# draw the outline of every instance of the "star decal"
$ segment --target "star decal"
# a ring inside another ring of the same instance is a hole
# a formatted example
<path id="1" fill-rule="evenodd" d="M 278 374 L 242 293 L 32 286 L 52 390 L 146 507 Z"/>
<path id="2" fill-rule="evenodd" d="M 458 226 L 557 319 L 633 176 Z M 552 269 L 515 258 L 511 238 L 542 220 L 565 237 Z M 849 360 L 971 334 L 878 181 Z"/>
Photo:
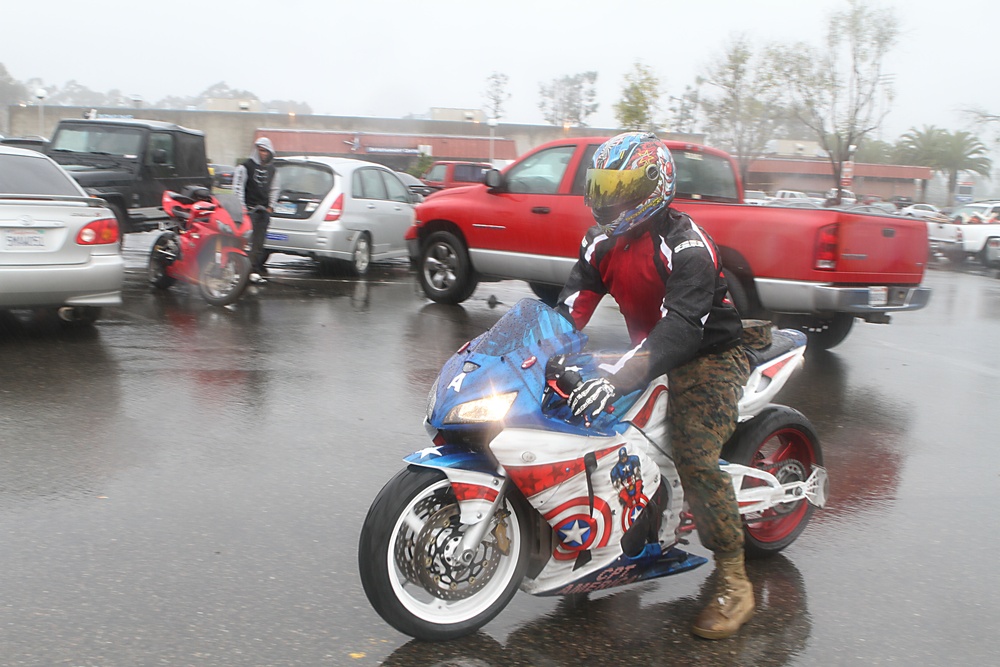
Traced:
<path id="1" fill-rule="evenodd" d="M 560 529 L 560 533 L 562 536 L 563 542 L 569 545 L 578 545 L 582 546 L 584 543 L 584 538 L 591 528 L 584 522 L 580 520 L 576 520 Z"/>
<path id="2" fill-rule="evenodd" d="M 431 447 L 427 447 L 416 452 L 414 452 L 422 458 L 426 458 L 433 455 L 439 457 L 443 455 L 439 452 L 440 447 L 432 446 Z"/>

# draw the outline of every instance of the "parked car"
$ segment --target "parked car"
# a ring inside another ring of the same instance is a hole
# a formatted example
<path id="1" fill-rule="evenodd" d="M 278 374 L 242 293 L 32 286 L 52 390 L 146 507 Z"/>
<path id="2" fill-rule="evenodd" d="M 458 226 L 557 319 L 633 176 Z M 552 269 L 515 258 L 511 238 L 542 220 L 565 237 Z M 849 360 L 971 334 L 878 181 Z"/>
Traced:
<path id="1" fill-rule="evenodd" d="M 357 275 L 365 275 L 371 261 L 408 256 L 404 236 L 415 219 L 414 207 L 418 198 L 402 182 L 395 172 L 383 165 L 354 159 L 311 156 L 293 156 L 276 159 L 275 184 L 279 191 L 265 243 L 265 251 L 308 256 L 319 262 L 331 262 L 349 265 Z"/>
<path id="2" fill-rule="evenodd" d="M 34 150 L 0 146 L 0 309 L 9 310 L 31 309 L 53 311 L 67 324 L 91 324 L 98 319 L 102 307 L 121 305 L 124 264 L 120 248 L 120 232 L 113 212 L 103 200 L 89 196 L 67 172 L 51 159 Z"/>
<path id="3" fill-rule="evenodd" d="M 940 221 L 936 219 L 927 221 L 929 240 L 932 251 L 941 253 L 954 262 L 961 262 L 973 257 L 989 268 L 1000 267 L 995 257 L 995 249 L 1000 240 L 1000 201 L 983 201 L 961 206 L 949 213 L 950 220 Z"/>
<path id="4" fill-rule="evenodd" d="M 997 223 L 1000 218 L 1000 202 L 990 201 L 983 201 L 964 205 L 957 208 L 948 215 L 955 224 L 990 224 Z"/>
<path id="5" fill-rule="evenodd" d="M 405 172 L 396 172 L 396 174 L 408 189 L 415 194 L 420 195 L 421 199 L 436 191 L 436 188 L 427 185 L 417 177 Z"/>
<path id="6" fill-rule="evenodd" d="M 64 118 L 59 121 L 51 141 L 44 150 L 47 154 L 66 169 L 88 193 L 102 198 L 115 213 L 122 233 L 148 231 L 156 228 L 168 218 L 162 207 L 162 197 L 165 190 L 180 192 L 187 185 L 212 187 L 212 179 L 209 173 L 203 132 L 160 121 L 127 118 L 93 119 Z"/>
<path id="7" fill-rule="evenodd" d="M 231 188 L 232 184 L 235 167 L 230 165 L 225 165 L 210 163 L 208 166 L 213 179 L 213 185 L 217 188 Z"/>
<path id="8" fill-rule="evenodd" d="M 809 200 L 810 198 L 805 192 L 789 190 L 778 190 L 772 199 L 777 201 L 796 200 Z"/>
<path id="9" fill-rule="evenodd" d="M 853 205 L 857 203 L 857 197 L 851 190 L 842 189 L 840 192 L 840 205 L 845 206 Z M 832 188 L 827 191 L 825 196 L 827 200 L 835 199 L 837 196 L 837 188 Z"/>
<path id="10" fill-rule="evenodd" d="M 947 220 L 947 218 L 940 209 L 932 205 L 923 203 L 909 205 L 899 209 L 899 214 L 924 219 L 934 219 Z"/>
<path id="11" fill-rule="evenodd" d="M 425 184 L 437 190 L 470 185 L 482 183 L 485 172 L 492 168 L 491 164 L 487 163 L 454 161 L 439 161 L 432 164 L 424 174 L 421 179 Z"/>
<path id="12" fill-rule="evenodd" d="M 39 152 L 44 152 L 46 147 L 49 143 L 48 139 L 38 136 L 29 136 L 27 137 L 4 137 L 0 138 L 0 144 L 35 150 Z"/>
<path id="13" fill-rule="evenodd" d="M 874 202 L 866 204 L 858 204 L 843 206 L 841 208 L 846 211 L 863 213 L 881 215 L 897 215 L 898 213 L 894 205 L 887 202 Z"/>
<path id="14" fill-rule="evenodd" d="M 775 199 L 769 201 L 767 205 L 774 206 L 796 208 L 800 208 L 817 209 L 824 208 L 824 205 L 810 198 L 804 199 L 783 199 L 779 200 Z"/>
<path id="15" fill-rule="evenodd" d="M 769 198 L 764 191 L 758 190 L 744 190 L 744 199 L 745 203 L 753 205 L 765 205 L 769 202 Z"/>

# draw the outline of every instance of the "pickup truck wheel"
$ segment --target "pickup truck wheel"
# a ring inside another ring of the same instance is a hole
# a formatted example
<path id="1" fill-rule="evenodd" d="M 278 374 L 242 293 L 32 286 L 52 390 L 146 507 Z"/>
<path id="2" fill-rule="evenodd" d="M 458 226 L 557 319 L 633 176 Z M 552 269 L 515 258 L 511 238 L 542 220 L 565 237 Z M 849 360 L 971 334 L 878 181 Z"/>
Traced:
<path id="1" fill-rule="evenodd" d="M 743 319 L 748 319 L 752 317 L 750 302 L 746 290 L 738 278 L 728 270 L 724 270 L 723 274 L 727 284 L 729 292 L 729 297 Z"/>
<path id="2" fill-rule="evenodd" d="M 788 316 L 779 319 L 779 326 L 797 329 L 807 334 L 809 348 L 827 350 L 842 342 L 848 335 L 853 325 L 855 317 L 848 313 L 838 313 L 830 318 L 825 318 L 805 316 Z"/>
<path id="3" fill-rule="evenodd" d="M 478 282 L 471 268 L 471 264 L 464 244 L 451 232 L 439 231 L 431 235 L 425 243 L 420 256 L 418 274 L 421 285 L 426 295 L 435 302 L 449 304 L 457 304 L 467 299 L 475 289 Z"/>
<path id="4" fill-rule="evenodd" d="M 533 293 L 545 304 L 550 307 L 555 307 L 562 289 L 562 287 L 558 286 L 534 282 L 529 282 L 529 286 Z"/>

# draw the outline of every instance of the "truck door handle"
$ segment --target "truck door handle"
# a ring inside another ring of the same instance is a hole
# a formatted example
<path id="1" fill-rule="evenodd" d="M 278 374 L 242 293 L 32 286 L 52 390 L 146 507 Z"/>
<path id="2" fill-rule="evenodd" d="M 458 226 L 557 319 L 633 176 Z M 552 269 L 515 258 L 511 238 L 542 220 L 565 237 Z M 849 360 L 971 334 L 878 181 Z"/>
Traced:
<path id="1" fill-rule="evenodd" d="M 368 204 L 367 207 L 369 209 L 374 209 L 377 207 L 373 204 Z"/>
<path id="2" fill-rule="evenodd" d="M 550 213 L 550 208 L 543 206 L 536 206 L 531 209 L 531 213 L 542 214 L 546 214 Z"/>

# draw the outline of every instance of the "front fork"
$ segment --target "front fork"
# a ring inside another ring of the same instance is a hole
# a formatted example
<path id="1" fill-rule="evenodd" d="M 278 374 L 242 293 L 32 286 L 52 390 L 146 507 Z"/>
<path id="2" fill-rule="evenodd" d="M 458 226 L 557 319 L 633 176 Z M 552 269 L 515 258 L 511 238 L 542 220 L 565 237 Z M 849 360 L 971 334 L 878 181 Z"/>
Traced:
<path id="1" fill-rule="evenodd" d="M 460 521 L 466 528 L 460 541 L 448 545 L 445 556 L 454 563 L 470 564 L 495 518 L 504 512 L 504 499 L 510 483 L 509 479 L 496 472 L 487 472 L 477 465 L 475 469 L 455 465 L 446 446 L 436 450 L 443 453 L 432 456 L 419 452 L 404 459 L 409 463 L 439 470 L 447 476 L 458 503 L 460 514 Z M 496 530 L 497 546 L 505 554 L 510 545 L 510 536 L 506 534 L 506 523 L 500 522 Z"/>

